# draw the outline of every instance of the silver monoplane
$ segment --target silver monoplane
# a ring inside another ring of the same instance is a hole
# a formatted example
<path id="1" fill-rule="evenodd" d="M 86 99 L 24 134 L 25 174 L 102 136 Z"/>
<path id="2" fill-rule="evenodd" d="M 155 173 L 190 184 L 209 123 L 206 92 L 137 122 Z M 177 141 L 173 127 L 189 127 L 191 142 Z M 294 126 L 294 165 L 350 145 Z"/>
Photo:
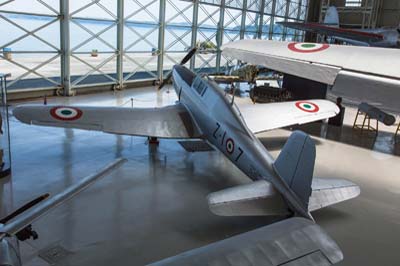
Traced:
<path id="1" fill-rule="evenodd" d="M 322 265 L 331 265 L 343 259 L 342 253 L 333 240 L 314 222 L 310 212 L 357 196 L 360 188 L 353 183 L 343 180 L 321 179 L 313 178 L 315 155 L 315 144 L 309 136 L 299 131 L 293 132 L 277 159 L 274 159 L 254 134 L 260 132 L 296 124 L 301 124 L 326 119 L 335 115 L 340 111 L 334 103 L 324 100 L 313 100 L 251 105 L 246 106 L 239 110 L 230 96 L 225 95 L 215 82 L 192 72 L 182 65 L 191 57 L 187 56 L 180 65 L 175 65 L 170 76 L 165 81 L 173 77 L 173 85 L 178 96 L 177 104 L 158 108 L 140 108 L 24 105 L 16 107 L 13 112 L 15 117 L 24 123 L 40 125 L 103 131 L 108 133 L 178 139 L 187 138 L 202 139 L 217 149 L 254 182 L 212 193 L 208 198 L 210 210 L 219 215 L 273 215 L 288 219 L 259 229 L 163 260 L 151 265 Z"/>

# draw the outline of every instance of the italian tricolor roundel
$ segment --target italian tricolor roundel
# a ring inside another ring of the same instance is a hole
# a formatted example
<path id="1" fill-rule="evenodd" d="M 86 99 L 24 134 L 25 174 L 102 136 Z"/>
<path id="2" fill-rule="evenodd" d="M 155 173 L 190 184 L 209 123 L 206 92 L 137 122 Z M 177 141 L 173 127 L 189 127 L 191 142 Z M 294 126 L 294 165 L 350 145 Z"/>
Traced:
<path id="1" fill-rule="evenodd" d="M 329 46 L 328 44 L 310 43 L 299 43 L 293 42 L 288 44 L 288 48 L 292 51 L 302 53 L 310 53 L 322 51 L 330 47 Z"/>
<path id="2" fill-rule="evenodd" d="M 228 138 L 226 142 L 226 149 L 229 154 L 232 154 L 234 150 L 234 141 L 230 138 Z"/>
<path id="3" fill-rule="evenodd" d="M 295 103 L 296 107 L 303 111 L 311 113 L 314 113 L 319 111 L 319 106 L 311 102 L 304 101 L 300 101 Z"/>
<path id="4" fill-rule="evenodd" d="M 83 113 L 80 109 L 73 107 L 66 107 L 60 106 L 58 107 L 53 107 L 50 111 L 51 116 L 56 119 L 66 121 L 71 121 L 79 119 L 82 115 Z"/>

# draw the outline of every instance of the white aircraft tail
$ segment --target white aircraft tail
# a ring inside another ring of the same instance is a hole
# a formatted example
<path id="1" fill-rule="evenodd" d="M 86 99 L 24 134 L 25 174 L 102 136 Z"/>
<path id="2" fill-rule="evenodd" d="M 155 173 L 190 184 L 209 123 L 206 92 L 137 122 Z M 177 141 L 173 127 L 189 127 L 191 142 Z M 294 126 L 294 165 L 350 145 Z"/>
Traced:
<path id="1" fill-rule="evenodd" d="M 337 9 L 335 6 L 330 6 L 327 10 L 325 15 L 324 24 L 326 24 L 332 26 L 339 27 L 339 17 Z"/>
<path id="2" fill-rule="evenodd" d="M 309 201 L 312 191 L 312 183 L 316 153 L 314 141 L 308 135 L 300 131 L 294 131 L 284 146 L 276 161 L 274 163 L 274 169 L 286 182 L 299 198 L 304 207 L 308 209 Z"/>

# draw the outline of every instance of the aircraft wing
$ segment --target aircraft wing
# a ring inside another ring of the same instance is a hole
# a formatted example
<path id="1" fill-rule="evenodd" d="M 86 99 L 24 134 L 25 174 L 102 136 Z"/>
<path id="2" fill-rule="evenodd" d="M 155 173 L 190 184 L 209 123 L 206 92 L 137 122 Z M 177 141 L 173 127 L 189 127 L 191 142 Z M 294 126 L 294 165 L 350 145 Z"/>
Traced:
<path id="1" fill-rule="evenodd" d="M 200 132 L 194 123 L 190 115 L 182 105 L 178 104 L 159 108 L 134 108 L 112 107 L 66 106 L 26 105 L 16 107 L 13 111 L 14 116 L 23 123 L 49 126 L 93 130 L 116 134 L 159 137 L 162 138 L 194 138 L 200 136 Z"/>
<path id="2" fill-rule="evenodd" d="M 224 44 L 222 48 L 224 54 L 251 64 L 262 65 L 271 69 L 316 81 L 330 85 L 334 84 L 337 77 L 342 71 L 352 72 L 377 77 L 400 80 L 400 61 L 392 59 L 400 57 L 400 49 L 377 48 L 323 44 L 286 42 L 263 40 L 241 40 Z"/>
<path id="3" fill-rule="evenodd" d="M 359 42 L 371 43 L 372 42 L 382 41 L 385 37 L 381 34 L 379 34 L 355 30 L 335 27 L 329 26 L 319 23 L 312 23 L 290 22 L 277 22 L 277 24 L 287 27 L 299 30 L 302 30 L 315 33 L 334 37 L 338 37 L 343 38 L 349 41 L 353 40 Z"/>
<path id="4" fill-rule="evenodd" d="M 257 133 L 292 125 L 302 124 L 326 119 L 334 116 L 339 113 L 339 108 L 333 102 L 325 100 L 308 100 L 306 101 L 295 101 L 274 103 L 258 104 L 252 104 L 238 105 L 240 111 L 245 121 L 247 126 L 253 133 Z"/>
<path id="5" fill-rule="evenodd" d="M 225 55 L 251 64 L 262 65 L 273 70 L 330 85 L 332 92 L 362 101 L 372 99 L 386 107 L 396 110 L 398 106 L 398 101 L 387 99 L 394 99 L 400 89 L 400 60 L 393 60 L 400 57 L 400 49 L 394 49 L 371 47 L 347 46 L 307 43 L 282 42 L 263 40 L 241 40 L 225 44 L 222 48 Z"/>
<path id="6" fill-rule="evenodd" d="M 273 266 L 277 265 L 288 266 L 325 266 L 335 264 L 343 259 L 342 253 L 336 243 L 317 225 L 312 221 L 302 218 L 292 218 L 239 235 L 199 248 L 163 260 L 147 266 L 211 266 L 222 265 L 227 266 L 242 265 Z"/>

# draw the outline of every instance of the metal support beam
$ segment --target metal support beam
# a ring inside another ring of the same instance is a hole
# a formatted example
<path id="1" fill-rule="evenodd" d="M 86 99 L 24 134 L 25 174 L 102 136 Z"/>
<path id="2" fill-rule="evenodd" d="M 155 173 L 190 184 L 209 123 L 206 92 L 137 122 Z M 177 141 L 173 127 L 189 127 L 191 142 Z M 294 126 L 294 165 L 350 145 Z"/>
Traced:
<path id="1" fill-rule="evenodd" d="M 287 22 L 288 20 L 290 5 L 290 0 L 286 0 L 286 5 L 285 12 L 284 21 Z M 283 31 L 282 38 L 282 40 L 286 40 L 287 32 L 287 27 L 285 27 Z"/>
<path id="2" fill-rule="evenodd" d="M 123 89 L 124 85 L 123 70 L 124 46 L 124 36 L 123 36 L 125 20 L 124 19 L 124 0 L 118 0 L 117 3 L 117 51 L 116 49 L 117 57 L 117 64 L 116 68 L 117 72 L 117 81 L 116 88 L 119 89 Z"/>
<path id="3" fill-rule="evenodd" d="M 277 0 L 273 0 L 272 5 L 271 12 L 271 16 L 269 32 L 269 40 L 271 40 L 273 36 L 273 33 L 275 21 L 276 8 L 276 4 Z"/>
<path id="4" fill-rule="evenodd" d="M 223 39 L 224 31 L 224 22 L 225 4 L 225 0 L 221 0 L 220 15 L 220 17 L 218 25 L 216 38 L 217 46 L 216 66 L 216 71 L 219 72 L 220 72 L 220 68 L 222 53 L 221 48 Z"/>
<path id="5" fill-rule="evenodd" d="M 247 4 L 247 0 L 243 0 L 242 13 L 241 23 L 240 34 L 240 39 L 244 39 L 245 32 L 246 26 L 246 14 Z"/>
<path id="6" fill-rule="evenodd" d="M 159 26 L 158 47 L 158 57 L 157 68 L 158 78 L 161 83 L 163 79 L 163 69 L 164 49 L 165 29 L 165 22 L 166 0 L 160 0 L 159 13 Z"/>
<path id="7" fill-rule="evenodd" d="M 262 35 L 264 23 L 264 17 L 265 5 L 265 1 L 267 0 L 261 0 L 260 11 L 258 14 L 259 14 L 259 18 L 257 34 L 257 38 L 260 39 L 262 38 Z"/>
<path id="8" fill-rule="evenodd" d="M 298 22 L 300 19 L 302 8 L 302 0 L 300 0 L 298 3 L 297 10 L 298 8 L 296 18 Z M 295 30 L 295 33 L 294 40 L 299 42 L 300 41 L 304 41 L 299 39 L 299 30 Z"/>
<path id="9" fill-rule="evenodd" d="M 192 26 L 192 30 L 191 47 L 194 48 L 197 44 L 197 38 L 198 20 L 199 2 L 198 0 L 194 0 L 193 3 L 193 11 Z M 193 72 L 195 69 L 195 63 L 196 55 L 195 55 L 191 58 L 190 64 L 190 68 Z"/>
<path id="10" fill-rule="evenodd" d="M 70 35 L 69 22 L 70 18 L 69 11 L 69 0 L 60 0 L 60 50 L 61 58 L 60 63 L 61 61 L 61 85 L 63 89 L 63 96 L 72 96 L 73 92 L 71 87 L 70 70 Z"/>

